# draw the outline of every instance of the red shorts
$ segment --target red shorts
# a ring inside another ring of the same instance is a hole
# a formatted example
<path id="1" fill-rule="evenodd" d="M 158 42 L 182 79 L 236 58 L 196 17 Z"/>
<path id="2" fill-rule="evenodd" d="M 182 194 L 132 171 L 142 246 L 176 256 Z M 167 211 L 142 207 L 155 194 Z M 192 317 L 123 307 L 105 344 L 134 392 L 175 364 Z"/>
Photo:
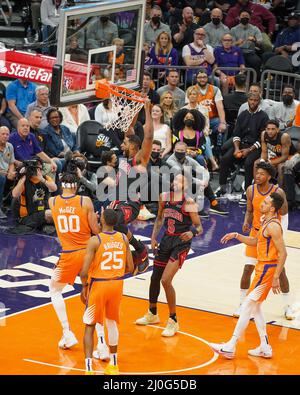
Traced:
<path id="1" fill-rule="evenodd" d="M 88 293 L 86 308 L 83 318 L 84 324 L 91 325 L 95 325 L 97 322 L 103 325 L 104 321 L 104 317 L 111 320 L 115 321 L 119 324 L 119 313 L 121 300 L 123 292 L 123 280 L 94 281 L 92 278 Z"/>
<path id="2" fill-rule="evenodd" d="M 255 267 L 255 276 L 253 280 L 247 293 L 247 295 L 250 299 L 254 301 L 261 302 L 266 299 L 268 294 L 272 287 L 272 283 L 274 275 L 277 265 L 277 261 L 271 261 L 269 262 L 258 262 Z"/>
<path id="3" fill-rule="evenodd" d="M 53 272 L 52 276 L 52 280 L 57 282 L 62 283 L 74 284 L 75 278 L 80 272 L 83 265 L 83 261 L 86 253 L 86 248 L 68 252 L 61 252 L 59 260 Z"/>

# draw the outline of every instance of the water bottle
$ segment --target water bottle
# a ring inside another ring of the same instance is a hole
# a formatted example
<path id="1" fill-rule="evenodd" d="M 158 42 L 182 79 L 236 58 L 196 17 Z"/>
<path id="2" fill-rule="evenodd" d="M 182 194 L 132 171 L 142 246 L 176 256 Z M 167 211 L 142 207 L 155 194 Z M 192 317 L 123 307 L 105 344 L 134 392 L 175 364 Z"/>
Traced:
<path id="1" fill-rule="evenodd" d="M 217 146 L 221 147 L 223 144 L 223 133 L 220 133 L 220 131 L 217 135 Z"/>

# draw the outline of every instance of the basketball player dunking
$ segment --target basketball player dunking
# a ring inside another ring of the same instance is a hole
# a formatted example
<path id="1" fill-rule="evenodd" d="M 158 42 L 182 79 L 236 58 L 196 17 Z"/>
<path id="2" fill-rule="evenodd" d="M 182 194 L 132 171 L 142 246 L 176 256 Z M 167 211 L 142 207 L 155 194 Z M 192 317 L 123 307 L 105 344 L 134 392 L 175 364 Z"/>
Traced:
<path id="1" fill-rule="evenodd" d="M 188 187 L 188 181 L 186 177 L 179 174 L 174 179 L 174 192 L 162 194 L 159 203 L 158 213 L 152 234 L 151 243 L 155 256 L 154 263 L 149 292 L 149 310 L 144 317 L 136 320 L 136 325 L 145 325 L 159 323 L 159 317 L 157 313 L 157 302 L 160 291 L 160 281 L 165 291 L 169 309 L 169 319 L 166 327 L 161 336 L 169 337 L 174 336 L 179 328 L 176 315 L 176 298 L 175 291 L 172 285 L 172 281 L 176 273 L 182 266 L 190 249 L 192 237 L 202 234 L 203 231 L 201 222 L 199 217 L 197 204 L 190 198 L 186 196 L 186 191 Z M 163 236 L 157 252 L 157 237 L 163 224 L 164 218 L 166 218 L 166 230 Z M 191 229 L 192 224 L 195 228 Z"/>

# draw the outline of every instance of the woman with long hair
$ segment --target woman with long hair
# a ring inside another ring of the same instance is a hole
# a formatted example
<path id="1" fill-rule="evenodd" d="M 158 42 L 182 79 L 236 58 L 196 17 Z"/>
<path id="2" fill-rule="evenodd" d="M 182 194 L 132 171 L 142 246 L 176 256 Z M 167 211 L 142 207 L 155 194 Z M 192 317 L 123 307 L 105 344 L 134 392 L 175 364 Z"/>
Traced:
<path id="1" fill-rule="evenodd" d="M 196 109 L 192 109 L 182 108 L 174 115 L 173 122 L 173 127 L 175 135 L 179 141 L 186 143 L 188 148 L 187 154 L 196 160 L 200 164 L 206 168 L 206 163 L 204 158 L 205 144 L 206 142 L 204 132 L 206 121 L 204 115 L 200 111 Z"/>
<path id="2" fill-rule="evenodd" d="M 160 105 L 163 111 L 164 121 L 165 125 L 166 123 L 172 130 L 172 120 L 174 115 L 177 111 L 178 110 L 176 106 L 174 101 L 173 94 L 171 91 L 166 91 L 161 95 L 160 100 Z"/>
<path id="3" fill-rule="evenodd" d="M 116 120 L 117 116 L 118 116 L 112 109 L 112 104 L 110 99 L 106 99 L 98 105 L 95 110 L 95 120 L 104 126 L 108 123 Z"/>
<path id="4" fill-rule="evenodd" d="M 178 65 L 178 54 L 177 49 L 173 48 L 171 36 L 166 32 L 162 31 L 156 39 L 155 44 L 151 49 L 149 55 L 151 59 L 151 64 L 156 65 L 169 66 L 174 65 L 174 66 Z"/>
<path id="5" fill-rule="evenodd" d="M 153 122 L 154 132 L 154 139 L 160 141 L 162 145 L 162 150 L 161 157 L 163 158 L 168 154 L 169 154 L 172 148 L 172 135 L 170 127 L 165 123 L 164 124 L 163 110 L 160 105 L 154 105 L 152 109 L 151 114 Z"/>
<path id="6" fill-rule="evenodd" d="M 198 91 L 197 87 L 193 86 L 192 86 L 187 89 L 186 93 L 187 101 L 188 99 L 188 104 L 182 108 L 190 109 L 194 109 L 200 111 L 201 114 L 205 116 L 206 125 L 203 131 L 205 136 L 206 143 L 205 144 L 206 149 L 205 150 L 205 156 L 210 162 L 212 171 L 215 171 L 219 169 L 218 165 L 213 155 L 210 137 L 209 136 L 210 132 L 209 125 L 209 116 L 207 108 L 198 103 Z"/>

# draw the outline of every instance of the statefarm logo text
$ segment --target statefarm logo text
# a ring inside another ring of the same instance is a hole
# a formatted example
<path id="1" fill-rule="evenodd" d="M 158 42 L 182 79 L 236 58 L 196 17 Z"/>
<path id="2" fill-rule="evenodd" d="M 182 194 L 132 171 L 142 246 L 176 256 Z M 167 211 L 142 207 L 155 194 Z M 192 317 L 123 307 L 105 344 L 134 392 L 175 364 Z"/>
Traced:
<path id="1" fill-rule="evenodd" d="M 46 69 L 39 68 L 37 69 L 30 66 L 22 66 L 19 64 L 15 63 L 11 63 L 7 66 L 5 63 L 5 61 L 1 60 L 0 63 L 0 73 L 18 78 L 22 78 L 37 81 L 37 82 L 50 83 L 52 78 L 52 73 L 45 70 Z"/>

